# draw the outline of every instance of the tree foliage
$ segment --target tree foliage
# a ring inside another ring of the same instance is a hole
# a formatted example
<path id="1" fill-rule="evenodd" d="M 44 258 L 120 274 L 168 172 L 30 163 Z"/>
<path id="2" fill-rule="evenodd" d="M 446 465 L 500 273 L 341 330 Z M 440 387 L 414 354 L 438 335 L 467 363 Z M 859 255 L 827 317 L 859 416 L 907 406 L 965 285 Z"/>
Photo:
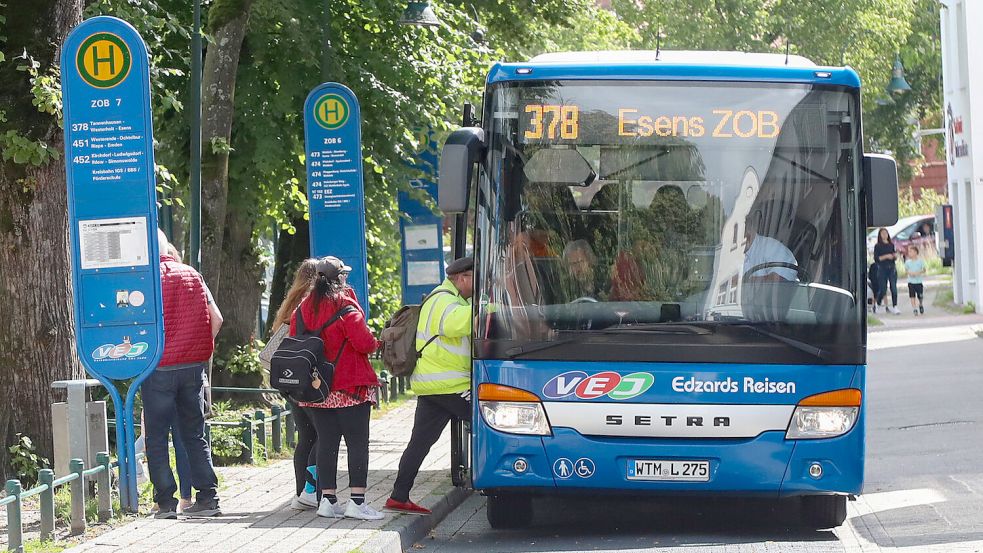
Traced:
<path id="1" fill-rule="evenodd" d="M 918 169 L 921 153 L 911 136 L 918 122 L 935 125 L 941 117 L 941 99 L 940 95 L 941 61 L 938 0 L 666 0 L 639 2 L 635 0 L 613 0 L 613 8 L 623 22 L 639 22 L 637 39 L 632 41 L 632 47 L 655 49 L 657 44 L 672 49 L 726 50 L 785 53 L 802 55 L 822 65 L 849 65 L 856 69 L 865 87 L 863 98 L 864 126 L 868 150 L 893 153 L 898 162 L 901 181 L 909 180 Z M 896 53 L 901 55 L 912 91 L 888 101 L 884 90 L 890 78 Z"/>

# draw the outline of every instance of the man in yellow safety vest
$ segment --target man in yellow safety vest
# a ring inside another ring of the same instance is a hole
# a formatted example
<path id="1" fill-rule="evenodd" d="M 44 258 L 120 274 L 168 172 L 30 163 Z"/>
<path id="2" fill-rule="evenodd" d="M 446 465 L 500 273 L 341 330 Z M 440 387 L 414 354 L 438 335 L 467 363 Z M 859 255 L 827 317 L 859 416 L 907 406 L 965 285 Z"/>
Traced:
<path id="1" fill-rule="evenodd" d="M 411 438 L 401 458 L 393 491 L 385 506 L 386 510 L 423 515 L 430 514 L 430 510 L 411 502 L 408 495 L 424 459 L 451 419 L 470 420 L 471 356 L 472 308 L 470 300 L 473 294 L 473 258 L 469 256 L 450 263 L 446 269 L 447 279 L 428 296 L 421 307 L 415 346 L 422 354 L 411 377 L 411 385 L 418 398 Z"/>

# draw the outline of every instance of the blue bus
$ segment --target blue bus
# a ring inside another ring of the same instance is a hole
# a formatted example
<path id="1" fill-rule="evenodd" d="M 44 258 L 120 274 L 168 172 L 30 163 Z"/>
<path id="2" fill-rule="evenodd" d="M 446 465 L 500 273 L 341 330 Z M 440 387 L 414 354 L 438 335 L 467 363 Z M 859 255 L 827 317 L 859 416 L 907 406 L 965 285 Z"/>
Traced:
<path id="1" fill-rule="evenodd" d="M 479 121 L 466 110 L 465 125 L 447 137 L 439 168 L 439 206 L 454 217 L 457 251 L 473 246 L 475 265 L 473 356 L 474 413 L 470 437 L 454 447 L 459 469 L 470 450 L 470 471 L 455 478 L 487 496 L 487 519 L 494 528 L 523 526 L 532 519 L 535 496 L 560 494 L 707 495 L 754 496 L 799 502 L 804 524 L 819 528 L 836 527 L 845 520 L 847 498 L 862 491 L 864 465 L 866 330 L 864 229 L 897 220 L 897 172 L 893 158 L 863 153 L 859 76 L 850 68 L 817 66 L 803 57 L 774 54 L 663 51 L 548 54 L 524 63 L 499 63 L 490 68 Z"/>

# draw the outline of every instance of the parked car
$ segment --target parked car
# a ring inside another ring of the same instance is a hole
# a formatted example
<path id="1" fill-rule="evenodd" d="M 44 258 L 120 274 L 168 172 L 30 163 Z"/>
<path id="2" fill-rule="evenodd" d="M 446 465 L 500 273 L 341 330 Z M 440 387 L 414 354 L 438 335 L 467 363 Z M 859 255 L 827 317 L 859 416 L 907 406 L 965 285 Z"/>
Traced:
<path id="1" fill-rule="evenodd" d="M 895 224 L 886 228 L 898 251 L 903 252 L 909 245 L 914 244 L 922 248 L 930 246 L 934 248 L 936 220 L 934 215 L 916 215 L 902 218 Z M 866 239 L 868 256 L 872 256 L 879 228 L 871 228 Z"/>

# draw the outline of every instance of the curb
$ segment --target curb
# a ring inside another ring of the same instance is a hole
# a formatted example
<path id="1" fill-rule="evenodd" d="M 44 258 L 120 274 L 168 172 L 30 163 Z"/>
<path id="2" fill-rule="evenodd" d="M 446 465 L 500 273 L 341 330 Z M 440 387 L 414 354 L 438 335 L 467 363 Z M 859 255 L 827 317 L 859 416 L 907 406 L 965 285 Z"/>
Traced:
<path id="1" fill-rule="evenodd" d="M 455 509 L 471 495 L 472 490 L 468 489 L 452 487 L 450 491 L 441 496 L 429 507 L 433 514 L 429 516 L 407 515 L 400 515 L 400 519 L 394 522 L 401 525 L 382 530 L 378 535 L 366 541 L 358 550 L 363 553 L 402 553 L 424 538 Z"/>

